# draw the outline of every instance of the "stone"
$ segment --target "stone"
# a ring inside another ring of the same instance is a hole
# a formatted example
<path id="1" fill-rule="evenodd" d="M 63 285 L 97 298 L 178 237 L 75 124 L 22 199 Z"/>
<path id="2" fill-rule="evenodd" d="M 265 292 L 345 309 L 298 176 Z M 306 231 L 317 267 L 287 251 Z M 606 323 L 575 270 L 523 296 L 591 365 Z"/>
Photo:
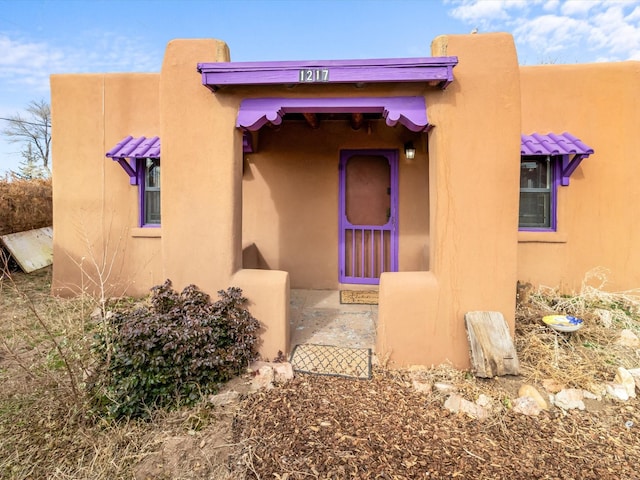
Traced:
<path id="1" fill-rule="evenodd" d="M 618 367 L 616 375 L 614 379 L 614 383 L 619 384 L 624 386 L 630 399 L 636 397 L 635 388 L 636 390 L 636 383 L 634 378 L 628 370 L 623 367 Z"/>
<path id="2" fill-rule="evenodd" d="M 480 406 L 483 407 L 487 408 L 491 408 L 493 402 L 491 398 L 488 396 L 484 394 L 480 394 L 477 399 L 475 403 Z"/>
<path id="3" fill-rule="evenodd" d="M 416 392 L 421 393 L 428 394 L 432 392 L 433 387 L 430 383 L 417 380 L 413 380 L 412 383 L 413 387 Z"/>
<path id="4" fill-rule="evenodd" d="M 613 398 L 622 401 L 628 401 L 629 399 L 628 391 L 624 385 L 611 382 L 605 384 L 607 394 Z"/>
<path id="5" fill-rule="evenodd" d="M 237 401 L 239 397 L 239 392 L 232 390 L 224 392 L 214 395 L 210 395 L 208 400 L 212 405 L 217 406 L 223 406 Z"/>
<path id="6" fill-rule="evenodd" d="M 528 416 L 538 416 L 542 409 L 535 399 L 529 396 L 521 396 L 514 401 L 513 408 L 514 412 Z"/>
<path id="7" fill-rule="evenodd" d="M 620 332 L 620 336 L 616 342 L 618 345 L 630 347 L 635 348 L 640 347 L 640 339 L 631 329 L 625 329 Z"/>
<path id="8" fill-rule="evenodd" d="M 584 394 L 582 389 L 565 389 L 558 392 L 554 397 L 554 404 L 558 407 L 566 410 L 575 409 L 584 410 L 585 408 L 584 401 L 583 403 Z"/>
<path id="9" fill-rule="evenodd" d="M 637 369 L 628 369 L 628 371 L 632 376 L 634 379 L 637 388 L 640 390 L 640 368 L 635 368 Z"/>
<path id="10" fill-rule="evenodd" d="M 255 375 L 251 381 L 251 389 L 254 391 L 266 389 L 267 390 L 274 388 L 275 373 L 274 369 L 270 366 L 265 365 L 260 367 L 255 373 Z"/>
<path id="11" fill-rule="evenodd" d="M 548 406 L 547 402 L 535 387 L 531 385 L 527 384 L 523 384 L 520 388 L 518 394 L 519 397 L 528 397 L 534 400 L 540 409 L 544 410 L 548 410 Z"/>
<path id="12" fill-rule="evenodd" d="M 488 410 L 481 406 L 467 400 L 457 394 L 453 394 L 448 397 L 443 406 L 453 413 L 457 413 L 461 412 L 479 420 L 484 420 L 488 418 L 489 414 Z"/>
<path id="13" fill-rule="evenodd" d="M 456 391 L 456 387 L 454 385 L 446 383 L 435 383 L 433 386 L 438 392 L 443 393 L 452 393 Z"/>
<path id="14" fill-rule="evenodd" d="M 277 383 L 285 383 L 290 380 L 294 378 L 294 372 L 291 363 L 287 362 L 270 362 L 256 361 L 249 366 L 249 370 L 254 374 L 258 371 L 263 367 L 269 367 L 273 369 L 274 373 L 274 381 Z"/>
<path id="15" fill-rule="evenodd" d="M 547 392 L 555 394 L 563 389 L 564 389 L 564 385 L 557 381 L 552 379 L 545 379 L 541 382 L 543 387 Z"/>
<path id="16" fill-rule="evenodd" d="M 604 309 L 595 309 L 594 312 L 597 316 L 601 324 L 606 328 L 611 328 L 611 327 L 613 323 L 613 317 L 611 311 Z"/>

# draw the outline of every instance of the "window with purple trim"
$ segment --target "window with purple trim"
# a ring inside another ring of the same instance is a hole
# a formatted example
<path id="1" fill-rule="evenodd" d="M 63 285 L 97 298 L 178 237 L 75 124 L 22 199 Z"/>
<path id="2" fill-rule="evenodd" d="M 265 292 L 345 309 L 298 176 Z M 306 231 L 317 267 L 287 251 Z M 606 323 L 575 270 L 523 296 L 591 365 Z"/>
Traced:
<path id="1" fill-rule="evenodd" d="M 160 225 L 161 221 L 160 184 L 160 158 L 147 158 L 139 160 L 144 167 L 143 173 L 144 177 L 144 181 L 140 183 L 140 213 L 142 222 L 142 226 L 155 226 Z"/>
<path id="2" fill-rule="evenodd" d="M 556 231 L 556 203 L 558 168 L 560 157 L 556 156 L 521 156 L 520 188 L 519 225 L 519 230 L 529 230 Z"/>

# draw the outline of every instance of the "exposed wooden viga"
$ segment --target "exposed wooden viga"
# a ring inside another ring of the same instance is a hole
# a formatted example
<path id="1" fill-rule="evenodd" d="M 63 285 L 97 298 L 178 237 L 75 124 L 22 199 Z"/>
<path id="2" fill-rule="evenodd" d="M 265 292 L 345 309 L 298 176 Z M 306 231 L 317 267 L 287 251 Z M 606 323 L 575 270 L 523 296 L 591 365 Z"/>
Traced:
<path id="1" fill-rule="evenodd" d="M 465 323 L 470 345 L 472 367 L 476 376 L 486 378 L 505 375 L 519 375 L 519 360 L 506 322 L 501 312 L 477 311 L 465 313 Z"/>

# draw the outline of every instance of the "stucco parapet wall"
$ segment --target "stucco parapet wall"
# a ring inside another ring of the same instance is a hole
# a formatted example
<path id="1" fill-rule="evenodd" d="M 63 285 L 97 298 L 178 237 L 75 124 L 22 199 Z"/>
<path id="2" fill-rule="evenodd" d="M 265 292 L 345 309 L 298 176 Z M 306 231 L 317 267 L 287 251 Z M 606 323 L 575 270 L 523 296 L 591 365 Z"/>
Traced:
<path id="1" fill-rule="evenodd" d="M 235 273 L 231 280 L 231 284 L 242 289 L 244 297 L 248 298 L 248 307 L 251 314 L 261 323 L 259 352 L 262 359 L 267 360 L 275 358 L 281 353 L 289 353 L 290 343 L 289 311 L 290 293 L 289 275 L 287 271 L 243 269 Z"/>

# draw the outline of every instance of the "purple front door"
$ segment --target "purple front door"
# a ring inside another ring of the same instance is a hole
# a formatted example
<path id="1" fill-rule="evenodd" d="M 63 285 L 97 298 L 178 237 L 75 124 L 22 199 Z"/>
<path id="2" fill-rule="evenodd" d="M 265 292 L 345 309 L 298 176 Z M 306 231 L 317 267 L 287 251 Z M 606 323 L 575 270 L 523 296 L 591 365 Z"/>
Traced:
<path id="1" fill-rule="evenodd" d="M 339 201 L 340 207 L 339 224 L 339 282 L 344 283 L 367 284 L 378 284 L 381 272 L 398 270 L 397 216 L 398 210 L 398 150 L 346 150 L 341 151 L 340 166 Z"/>

